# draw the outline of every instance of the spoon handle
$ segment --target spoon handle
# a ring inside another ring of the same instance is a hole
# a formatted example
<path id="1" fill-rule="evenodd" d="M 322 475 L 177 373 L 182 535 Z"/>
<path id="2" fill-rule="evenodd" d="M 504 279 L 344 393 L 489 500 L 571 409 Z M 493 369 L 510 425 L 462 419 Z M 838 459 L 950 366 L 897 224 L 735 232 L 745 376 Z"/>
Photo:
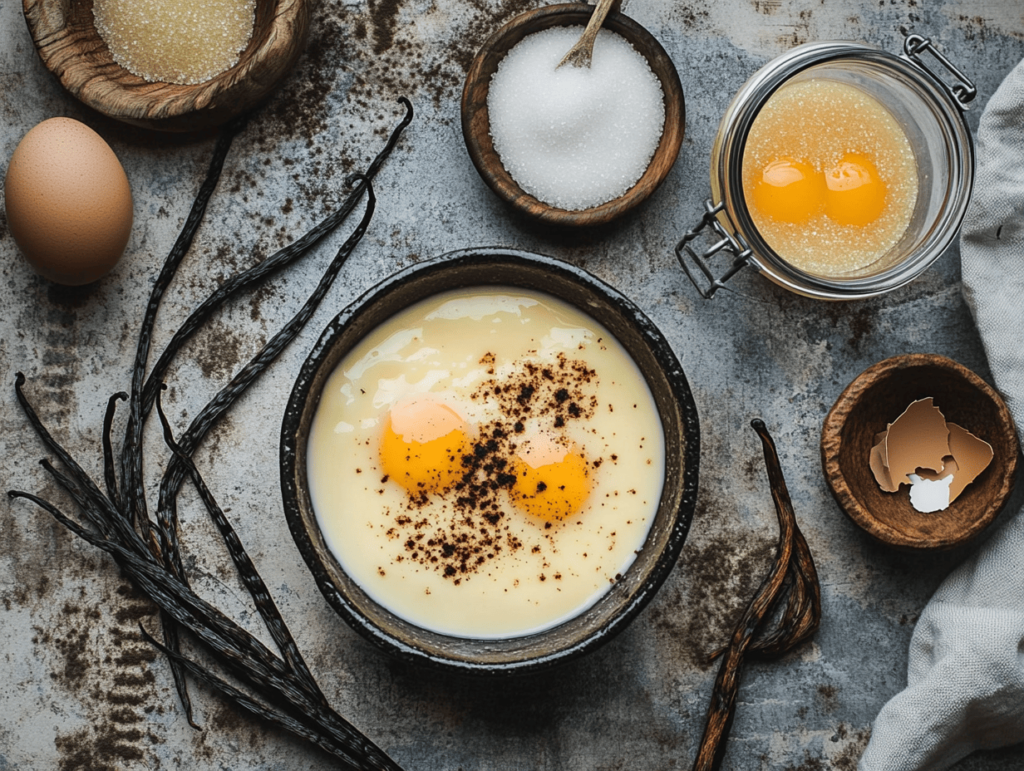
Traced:
<path id="1" fill-rule="evenodd" d="M 568 63 L 578 67 L 590 67 L 595 39 L 608 14 L 613 10 L 617 12 L 620 8 L 622 0 L 599 0 L 586 27 L 580 38 L 563 58 L 555 69 Z"/>

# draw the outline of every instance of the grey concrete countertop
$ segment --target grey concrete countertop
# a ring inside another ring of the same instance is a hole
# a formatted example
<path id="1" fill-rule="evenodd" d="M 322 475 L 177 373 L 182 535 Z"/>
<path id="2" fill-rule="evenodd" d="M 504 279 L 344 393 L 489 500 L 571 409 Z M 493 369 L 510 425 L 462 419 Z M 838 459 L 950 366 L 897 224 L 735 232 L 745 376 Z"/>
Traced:
<path id="1" fill-rule="evenodd" d="M 724 640 L 770 563 L 777 530 L 759 447 L 748 421 L 762 416 L 776 437 L 798 518 L 821 572 L 823 622 L 814 640 L 780 661 L 747 665 L 724 769 L 782 771 L 853 770 L 880 706 L 905 685 L 907 648 L 915 621 L 935 586 L 965 553 L 910 557 L 875 545 L 844 517 L 826 490 L 817 453 L 821 422 L 840 391 L 866 367 L 893 354 L 942 353 L 989 377 L 983 353 L 960 291 L 959 255 L 954 247 L 918 281 L 879 299 L 831 305 L 787 293 L 749 269 L 712 301 L 702 301 L 676 264 L 672 249 L 708 197 L 708 156 L 718 120 L 733 93 L 762 64 L 798 43 L 830 39 L 862 39 L 897 53 L 906 31 L 928 35 L 979 87 L 968 119 L 973 129 L 989 96 L 1024 53 L 1021 0 L 694 0 L 634 0 L 624 10 L 658 37 L 677 65 L 687 100 L 686 138 L 668 180 L 640 210 L 606 231 L 564 234 L 539 230 L 510 213 L 480 181 L 463 146 L 457 108 L 468 61 L 491 30 L 531 5 L 523 0 L 324 0 L 316 4 L 308 49 L 295 72 L 236 140 L 199 235 L 164 301 L 155 332 L 157 351 L 210 288 L 299 236 L 342 199 L 346 174 L 366 166 L 399 116 L 398 95 L 411 98 L 418 114 L 377 179 L 378 210 L 368 233 L 307 328 L 200 447 L 196 459 L 254 559 L 333 706 L 410 771 L 469 769 L 669 769 L 692 765 L 716 669 L 705 656 Z M 599 651 L 541 676 L 499 683 L 455 680 L 391 661 L 352 632 L 324 601 L 288 533 L 278 489 L 278 430 L 291 383 L 320 330 L 347 303 L 397 269 L 452 249 L 498 244 L 549 254 L 587 269 L 634 300 L 665 333 L 691 381 L 703 427 L 698 514 L 680 560 L 658 595 L 626 631 Z M 158 614 L 106 556 L 78 540 L 34 505 L 2 497 L 0 516 L 0 769 L 324 769 L 337 767 L 326 755 L 243 714 L 200 685 L 192 686 L 201 732 L 187 726 L 165 661 L 140 640 L 138 626 L 157 631 Z M 60 289 L 31 273 L 0 217 L 0 452 L 3 487 L 58 495 L 37 461 L 47 455 L 14 400 L 14 372 L 25 372 L 27 392 L 56 436 L 97 476 L 101 474 L 100 434 L 107 397 L 129 387 L 137 330 L 152 282 L 185 217 L 213 149 L 213 136 L 166 137 L 126 127 L 87 110 L 64 93 L 37 58 L 16 0 L 0 1 L 0 161 L 4 166 L 25 131 L 49 116 L 72 116 L 95 128 L 119 155 L 134 189 L 135 224 L 125 257 L 111 275 L 83 290 Z M 180 431 L 208 399 L 298 308 L 354 222 L 343 226 L 320 250 L 215 316 L 169 375 L 168 413 Z M 187 569 L 201 593 L 245 622 L 253 612 L 209 521 L 188 485 L 180 498 Z M 970 756 L 958 771 L 1006 771 L 1024 766 L 1024 746 Z M 166 457 L 152 420 L 147 435 L 151 478 Z"/>

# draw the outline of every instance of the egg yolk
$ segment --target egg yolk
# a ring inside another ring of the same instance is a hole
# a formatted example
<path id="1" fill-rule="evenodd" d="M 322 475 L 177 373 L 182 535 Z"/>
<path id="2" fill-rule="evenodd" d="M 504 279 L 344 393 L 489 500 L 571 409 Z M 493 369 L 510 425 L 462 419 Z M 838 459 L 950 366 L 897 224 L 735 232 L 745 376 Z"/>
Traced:
<path id="1" fill-rule="evenodd" d="M 825 189 L 821 176 L 811 164 L 791 158 L 784 157 L 772 161 L 765 166 L 752 188 L 754 207 L 765 215 L 782 222 L 795 223 L 804 222 L 820 212 L 824 205 Z"/>
<path id="2" fill-rule="evenodd" d="M 525 442 L 517 451 L 514 465 L 516 479 L 511 492 L 512 501 L 519 508 L 528 514 L 549 522 L 561 521 L 578 512 L 589 495 L 591 487 L 587 462 L 577 447 L 547 434 L 541 434 Z"/>
<path id="3" fill-rule="evenodd" d="M 462 458 L 468 446 L 466 422 L 448 405 L 428 399 L 416 399 L 394 405 L 386 418 L 380 449 L 380 457 L 383 473 L 406 489 L 412 495 L 444 491 L 452 486 L 462 474 Z"/>
<path id="4" fill-rule="evenodd" d="M 830 218 L 843 225 L 863 226 L 874 222 L 883 212 L 886 202 L 886 185 L 882 180 L 875 165 L 865 156 L 857 153 L 847 153 L 826 175 L 826 212 Z"/>

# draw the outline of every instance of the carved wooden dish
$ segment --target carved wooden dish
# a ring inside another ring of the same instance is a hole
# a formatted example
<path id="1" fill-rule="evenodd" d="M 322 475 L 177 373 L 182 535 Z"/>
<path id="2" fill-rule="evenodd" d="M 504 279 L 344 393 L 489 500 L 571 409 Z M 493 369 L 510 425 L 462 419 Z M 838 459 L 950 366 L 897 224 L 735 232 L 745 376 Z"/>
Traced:
<path id="1" fill-rule="evenodd" d="M 118 65 L 94 27 L 92 0 L 23 0 L 24 14 L 32 37 L 44 65 L 56 76 L 67 91 L 90 107 L 110 117 L 143 127 L 165 131 L 186 132 L 212 127 L 248 110 L 264 99 L 293 67 L 303 48 L 309 24 L 309 3 L 305 0 L 256 0 L 254 33 L 236 65 L 205 83 L 182 85 L 146 81 Z"/>
<path id="2" fill-rule="evenodd" d="M 666 119 L 661 140 L 646 171 L 633 187 L 621 196 L 599 206 L 577 211 L 569 211 L 546 204 L 523 191 L 504 168 L 492 142 L 487 104 L 490 80 L 508 51 L 527 35 L 555 26 L 586 26 L 594 6 L 578 3 L 542 7 L 516 17 L 491 36 L 476 55 L 469 71 L 462 96 L 461 113 L 463 136 L 472 161 L 483 180 L 496 194 L 514 208 L 530 217 L 549 224 L 568 226 L 594 226 L 604 224 L 624 214 L 648 198 L 667 176 L 676 159 L 683 139 L 685 119 L 683 93 L 677 71 L 665 50 L 647 30 L 621 13 L 611 12 L 602 26 L 626 38 L 644 57 L 661 83 L 665 101 Z"/>
<path id="3" fill-rule="evenodd" d="M 840 507 L 853 521 L 880 542 L 910 550 L 946 549 L 972 541 L 995 519 L 1011 495 L 1018 463 L 1018 443 L 1014 421 L 999 394 L 969 369 L 945 357 L 927 354 L 913 354 L 889 358 L 867 369 L 845 389 L 825 419 L 821 440 L 822 465 L 827 483 Z M 931 396 L 948 421 L 962 426 L 991 445 L 995 454 L 989 466 L 943 511 L 921 514 L 910 504 L 907 486 L 892 494 L 881 490 L 869 467 L 869 456 L 876 434 L 886 429 L 913 401 Z"/>

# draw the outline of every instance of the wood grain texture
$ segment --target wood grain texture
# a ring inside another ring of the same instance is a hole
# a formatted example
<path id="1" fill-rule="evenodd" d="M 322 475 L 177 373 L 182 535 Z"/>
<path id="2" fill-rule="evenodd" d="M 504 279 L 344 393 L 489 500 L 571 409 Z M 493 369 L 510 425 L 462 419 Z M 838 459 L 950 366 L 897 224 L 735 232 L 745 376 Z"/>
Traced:
<path id="1" fill-rule="evenodd" d="M 504 201 L 529 217 L 551 225 L 578 227 L 603 225 L 623 215 L 648 198 L 666 177 L 674 164 L 684 135 L 685 112 L 682 88 L 675 66 L 663 48 L 649 32 L 630 18 L 615 12 L 610 13 L 603 26 L 625 38 L 644 56 L 661 83 L 665 100 L 666 118 L 662 137 L 648 168 L 634 186 L 620 197 L 599 206 L 579 211 L 569 211 L 548 205 L 523 191 L 504 168 L 494 148 L 490 132 L 487 98 L 490 81 L 500 62 L 512 47 L 528 35 L 555 26 L 586 26 L 594 7 L 580 3 L 546 6 L 520 15 L 493 34 L 483 45 L 471 65 L 462 95 L 461 112 L 463 136 L 472 161 L 484 182 Z"/>
<path id="2" fill-rule="evenodd" d="M 844 390 L 824 421 L 821 442 L 821 458 L 826 481 L 840 507 L 859 526 L 880 542 L 908 550 L 947 549 L 972 541 L 995 519 L 1011 495 L 1016 475 L 1019 449 L 1014 421 L 998 393 L 969 369 L 947 358 L 929 354 L 910 354 L 887 359 L 867 369 Z M 869 468 L 869 455 L 875 436 L 896 419 L 912 401 L 931 396 L 949 422 L 957 423 L 993 446 L 994 459 L 981 475 L 944 511 L 926 514 L 912 508 L 906 485 L 895 494 L 882 491 Z"/>
<path id="3" fill-rule="evenodd" d="M 90 107 L 110 117 L 150 129 L 177 132 L 195 131 L 216 126 L 252 108 L 270 94 L 293 67 L 303 49 L 309 26 L 310 9 L 307 0 L 257 0 L 253 35 L 236 65 L 211 80 L 196 85 L 184 85 L 145 81 L 117 64 L 95 28 L 91 0 L 23 0 L 24 15 L 40 58 L 68 92 Z"/>

